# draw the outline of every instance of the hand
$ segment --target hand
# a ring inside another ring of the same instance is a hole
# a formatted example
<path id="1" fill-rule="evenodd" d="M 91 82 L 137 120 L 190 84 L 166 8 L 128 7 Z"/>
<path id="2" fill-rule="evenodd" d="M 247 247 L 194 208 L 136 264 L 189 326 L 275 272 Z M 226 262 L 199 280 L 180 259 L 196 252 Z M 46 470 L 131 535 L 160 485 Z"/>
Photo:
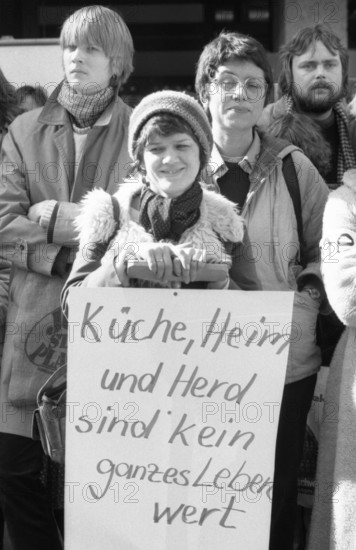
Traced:
<path id="1" fill-rule="evenodd" d="M 132 254 L 125 250 L 121 252 L 121 253 L 114 257 L 113 263 L 115 271 L 120 283 L 124 287 L 130 287 L 130 280 L 127 274 L 127 261 L 132 258 Z"/>
<path id="2" fill-rule="evenodd" d="M 326 292 L 322 280 L 315 275 L 309 274 L 306 276 L 302 276 L 298 282 L 298 290 L 302 292 L 307 292 L 312 299 L 321 303 L 326 301 Z"/>
<path id="3" fill-rule="evenodd" d="M 186 244 L 172 246 L 174 254 L 173 265 L 173 272 L 177 277 L 181 277 L 184 284 L 188 284 L 196 280 L 199 263 L 206 263 L 206 251 L 203 249 L 197 249 L 192 247 L 189 243 L 184 243 Z"/>
<path id="4" fill-rule="evenodd" d="M 304 288 L 303 286 L 302 292 L 307 292 L 312 299 L 320 304 L 321 302 L 321 295 L 319 291 L 319 290 L 314 287 L 309 286 L 305 286 Z"/>
<path id="5" fill-rule="evenodd" d="M 154 276 L 155 280 L 162 282 L 166 282 L 172 278 L 173 270 L 173 254 L 171 246 L 169 243 L 142 243 L 132 246 L 125 246 L 123 250 L 114 259 L 114 267 L 117 275 L 120 281 L 123 286 L 129 286 L 130 282 L 130 279 L 127 273 L 127 265 L 128 261 L 137 259 L 146 261 L 149 269 Z"/>
<path id="6" fill-rule="evenodd" d="M 46 211 L 50 202 L 54 202 L 49 200 L 45 200 L 31 206 L 28 211 L 28 218 L 32 221 L 37 222 L 35 223 L 40 223 L 40 219 L 41 217 Z"/>
<path id="7" fill-rule="evenodd" d="M 70 254 L 70 248 L 62 246 L 59 251 L 52 267 L 52 275 L 56 275 L 63 278 L 67 276 L 71 264 L 68 263 L 68 259 Z"/>
<path id="8" fill-rule="evenodd" d="M 173 256 L 174 258 L 173 246 L 169 243 L 139 243 L 136 255 L 141 259 L 147 261 L 149 270 L 154 274 L 157 280 L 164 283 L 171 279 L 173 274 Z"/>

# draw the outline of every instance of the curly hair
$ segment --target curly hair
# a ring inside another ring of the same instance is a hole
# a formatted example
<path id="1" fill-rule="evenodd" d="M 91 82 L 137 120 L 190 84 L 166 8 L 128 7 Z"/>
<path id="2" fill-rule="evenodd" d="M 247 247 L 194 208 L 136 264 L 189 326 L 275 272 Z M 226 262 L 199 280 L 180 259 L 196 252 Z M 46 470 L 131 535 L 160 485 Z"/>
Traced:
<path id="1" fill-rule="evenodd" d="M 323 43 L 330 53 L 334 55 L 339 54 L 342 68 L 342 89 L 345 96 L 348 88 L 348 63 L 349 57 L 347 48 L 341 42 L 338 36 L 323 24 L 317 24 L 314 26 L 306 27 L 297 32 L 289 42 L 281 47 L 280 52 L 280 57 L 282 66 L 279 78 L 279 88 L 282 94 L 287 94 L 291 92 L 293 83 L 292 65 L 292 61 L 295 56 L 299 56 L 305 53 L 307 49 L 318 41 Z"/>
<path id="2" fill-rule="evenodd" d="M 264 129 L 264 132 L 279 138 L 282 138 L 299 147 L 310 160 L 318 170 L 323 177 L 330 170 L 331 154 L 331 147 L 322 135 L 319 125 L 308 116 L 303 113 L 291 113 L 283 114 L 272 120 L 270 124 Z"/>

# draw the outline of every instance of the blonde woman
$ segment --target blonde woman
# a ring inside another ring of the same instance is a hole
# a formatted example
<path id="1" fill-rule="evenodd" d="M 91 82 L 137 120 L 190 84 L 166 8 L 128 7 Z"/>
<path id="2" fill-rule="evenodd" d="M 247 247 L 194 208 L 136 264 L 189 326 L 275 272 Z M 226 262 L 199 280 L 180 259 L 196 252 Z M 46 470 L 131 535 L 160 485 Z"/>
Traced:
<path id="1" fill-rule="evenodd" d="M 64 78 L 41 110 L 33 110 L 21 115 L 10 125 L 3 141 L 0 195 L 0 236 L 3 254 L 12 262 L 12 274 L 7 322 L 10 326 L 27 328 L 6 336 L 0 379 L 0 404 L 5 411 L 0 420 L 0 500 L 13 550 L 56 550 L 61 547 L 61 541 L 39 479 L 43 456 L 41 443 L 32 439 L 32 417 L 38 389 L 50 374 L 64 362 L 66 357 L 65 330 L 60 314 L 59 295 L 72 263 L 77 245 L 73 222 L 78 210 L 78 203 L 86 192 L 95 186 L 112 193 L 125 174 L 130 162 L 127 149 L 127 131 L 130 109 L 118 95 L 120 88 L 132 72 L 133 46 L 131 35 L 122 18 L 114 11 L 101 6 L 90 6 L 79 9 L 64 22 L 60 37 Z M 41 326 L 39 341 L 32 337 Z"/>

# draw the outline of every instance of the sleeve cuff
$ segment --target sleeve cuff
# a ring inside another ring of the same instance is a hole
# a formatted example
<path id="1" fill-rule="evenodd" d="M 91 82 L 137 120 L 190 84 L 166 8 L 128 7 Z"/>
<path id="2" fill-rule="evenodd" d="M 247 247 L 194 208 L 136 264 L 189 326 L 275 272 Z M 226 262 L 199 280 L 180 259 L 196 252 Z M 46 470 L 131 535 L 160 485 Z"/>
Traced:
<path id="1" fill-rule="evenodd" d="M 47 229 L 47 243 L 49 244 L 53 243 L 54 239 L 53 240 L 54 235 L 54 231 L 57 217 L 57 215 L 59 208 L 59 202 L 56 202 L 53 209 Z"/>
<path id="2" fill-rule="evenodd" d="M 48 199 L 47 204 L 45 211 L 41 216 L 39 221 L 39 225 L 45 229 L 47 229 L 53 213 L 53 211 L 57 203 L 57 201 L 53 200 L 49 200 Z"/>

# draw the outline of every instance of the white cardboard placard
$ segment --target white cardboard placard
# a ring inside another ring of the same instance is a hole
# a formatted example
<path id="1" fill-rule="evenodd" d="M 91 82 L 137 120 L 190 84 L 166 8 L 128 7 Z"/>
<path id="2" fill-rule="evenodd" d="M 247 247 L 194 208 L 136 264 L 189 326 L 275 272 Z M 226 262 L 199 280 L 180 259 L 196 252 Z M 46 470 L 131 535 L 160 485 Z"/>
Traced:
<path id="1" fill-rule="evenodd" d="M 234 291 L 100 288 L 96 289 L 79 288 L 71 290 L 69 300 L 69 320 L 65 516 L 66 550 L 84 550 L 102 548 L 106 550 L 215 550 L 222 545 L 225 550 L 268 550 L 275 441 L 291 331 L 293 292 L 244 292 Z"/>

